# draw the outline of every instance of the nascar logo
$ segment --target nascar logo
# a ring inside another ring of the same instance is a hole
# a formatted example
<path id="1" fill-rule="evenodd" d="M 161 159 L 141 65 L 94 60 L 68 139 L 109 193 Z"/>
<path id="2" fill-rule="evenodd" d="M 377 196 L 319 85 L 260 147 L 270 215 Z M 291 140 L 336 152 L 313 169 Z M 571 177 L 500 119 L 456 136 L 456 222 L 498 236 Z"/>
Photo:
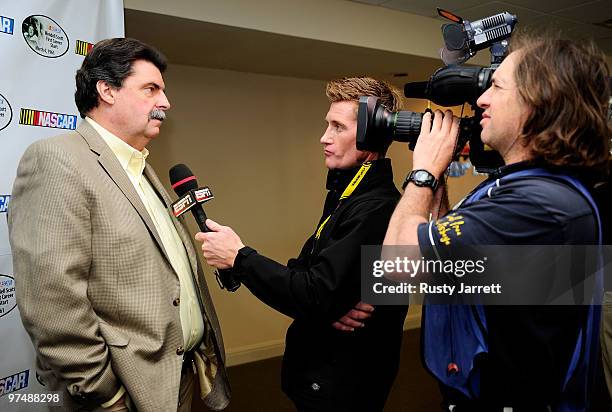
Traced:
<path id="1" fill-rule="evenodd" d="M 13 375 L 0 379 L 0 397 L 8 394 L 28 387 L 29 381 L 29 370 L 24 370 L 26 371 L 19 372 Z"/>
<path id="2" fill-rule="evenodd" d="M 12 35 L 14 30 L 14 19 L 8 17 L 2 16 L 0 16 L 0 32 Z"/>
<path id="3" fill-rule="evenodd" d="M 49 112 L 40 111 L 32 109 L 28 109 L 22 108 L 20 111 L 20 118 L 19 123 L 24 125 L 44 127 L 75 130 L 76 126 L 77 120 L 77 115 L 72 115 Z"/>
<path id="4" fill-rule="evenodd" d="M 10 195 L 0 195 L 0 213 L 6 213 L 8 210 L 9 203 L 10 199 Z"/>
<path id="5" fill-rule="evenodd" d="M 94 44 L 79 40 L 76 40 L 76 44 L 75 53 L 78 55 L 86 56 L 90 50 L 94 47 Z"/>

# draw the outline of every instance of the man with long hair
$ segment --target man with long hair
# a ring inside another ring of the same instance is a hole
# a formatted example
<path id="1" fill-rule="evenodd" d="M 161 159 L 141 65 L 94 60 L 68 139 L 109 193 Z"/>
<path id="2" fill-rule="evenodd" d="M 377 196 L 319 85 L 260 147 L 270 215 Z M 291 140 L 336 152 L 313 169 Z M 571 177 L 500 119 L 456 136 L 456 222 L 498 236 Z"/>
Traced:
<path id="1" fill-rule="evenodd" d="M 415 179 L 414 172 L 408 176 L 406 190 L 391 220 L 384 245 L 418 245 L 422 257 L 434 259 L 450 259 L 464 245 L 597 245 L 601 240 L 597 209 L 589 192 L 593 178 L 607 174 L 611 132 L 607 117 L 609 71 L 603 54 L 592 45 L 554 38 L 518 37 L 512 41 L 511 52 L 495 72 L 489 89 L 476 102 L 483 111 L 481 140 L 502 155 L 505 165 L 472 192 L 460 206 L 439 220 L 428 222 L 429 212 L 436 204 L 444 189 L 433 190 Z M 423 349 L 425 365 L 440 383 L 446 406 L 455 411 L 536 411 L 587 410 L 589 403 L 589 380 L 596 360 L 599 307 L 587 305 L 570 307 L 504 306 L 472 306 L 472 311 L 460 306 L 435 307 L 427 304 L 424 308 Z M 413 170 L 423 170 L 434 181 L 441 179 L 451 160 L 458 130 L 458 119 L 437 111 L 433 119 L 426 113 L 413 157 Z M 461 320 L 475 326 L 471 329 L 451 329 L 452 320 Z M 466 351 L 473 349 L 460 364 L 452 347 Z M 460 225 L 459 230 L 444 230 L 449 224 Z M 521 276 L 521 267 L 517 263 L 516 276 Z M 447 339 L 434 341 L 435 335 Z M 540 278 L 533 282 L 547 282 Z"/>

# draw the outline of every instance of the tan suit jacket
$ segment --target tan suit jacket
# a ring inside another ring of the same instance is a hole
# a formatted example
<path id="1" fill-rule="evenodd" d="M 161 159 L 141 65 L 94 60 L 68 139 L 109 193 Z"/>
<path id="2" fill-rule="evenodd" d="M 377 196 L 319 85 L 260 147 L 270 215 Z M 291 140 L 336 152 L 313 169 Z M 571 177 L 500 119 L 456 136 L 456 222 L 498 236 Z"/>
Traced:
<path id="1" fill-rule="evenodd" d="M 19 165 L 13 191 L 9 216 L 9 232 L 13 255 L 18 307 L 25 327 L 31 337 L 37 353 L 37 368 L 42 380 L 51 390 L 63 390 L 70 410 L 85 405 L 91 409 L 112 398 L 123 384 L 138 411 L 176 411 L 181 374 L 183 338 L 179 313 L 179 280 L 170 263 L 154 225 L 135 189 L 113 152 L 87 122 L 81 122 L 76 131 L 34 143 L 26 151 Z M 228 404 L 230 395 L 224 363 L 225 357 L 219 324 L 193 243 L 181 217 L 174 225 L 184 243 L 196 280 L 207 331 L 209 348 L 216 353 L 218 368 L 211 393 L 203 400 L 211 410 L 222 410 Z M 147 165 L 144 172 L 164 203 L 168 206 L 171 201 L 151 167 Z M 198 350 L 204 351 L 205 342 Z"/>

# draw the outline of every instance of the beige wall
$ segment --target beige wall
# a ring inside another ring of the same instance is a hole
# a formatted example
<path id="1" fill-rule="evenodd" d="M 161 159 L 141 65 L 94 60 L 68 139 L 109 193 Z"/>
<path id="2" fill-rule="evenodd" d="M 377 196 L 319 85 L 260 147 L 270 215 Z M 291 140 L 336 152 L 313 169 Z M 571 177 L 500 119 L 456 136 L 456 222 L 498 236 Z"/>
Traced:
<path id="1" fill-rule="evenodd" d="M 167 171 L 176 163 L 184 163 L 192 169 L 201 185 L 209 185 L 216 198 L 206 205 L 207 214 L 213 219 L 233 227 L 246 243 L 268 256 L 283 263 L 298 253 L 304 240 L 314 231 L 320 215 L 325 192 L 324 187 L 326 174 L 319 139 L 324 129 L 324 119 L 328 106 L 324 91 L 325 82 L 319 81 L 175 65 L 171 65 L 164 76 L 170 101 L 173 105 L 161 134 L 149 147 L 151 154 L 149 160 L 168 187 Z M 261 303 L 243 286 L 234 294 L 220 290 L 209 269 L 209 284 L 221 323 L 231 365 L 280 354 L 285 332 L 290 320 Z M 406 145 L 395 143 L 390 150 L 398 186 L 410 168 L 410 154 Z M 476 179 L 465 178 L 469 181 L 460 188 L 456 179 L 451 180 L 451 198 L 458 199 Z M 422 110 L 422 103 L 410 105 L 413 110 Z M 197 230 L 193 219 L 188 217 L 193 233 Z M 412 318 L 412 324 L 418 324 L 418 318 Z"/>
<path id="2" fill-rule="evenodd" d="M 254 2 L 250 0 L 185 0 L 170 2 L 163 0 L 124 0 L 125 9 L 135 10 L 260 31 L 355 46 L 439 59 L 439 50 L 441 42 L 439 20 L 360 3 L 341 0 L 258 0 Z M 487 64 L 488 60 L 482 56 L 477 56 L 472 63 Z M 416 37 L 420 41 L 405 41 Z"/>

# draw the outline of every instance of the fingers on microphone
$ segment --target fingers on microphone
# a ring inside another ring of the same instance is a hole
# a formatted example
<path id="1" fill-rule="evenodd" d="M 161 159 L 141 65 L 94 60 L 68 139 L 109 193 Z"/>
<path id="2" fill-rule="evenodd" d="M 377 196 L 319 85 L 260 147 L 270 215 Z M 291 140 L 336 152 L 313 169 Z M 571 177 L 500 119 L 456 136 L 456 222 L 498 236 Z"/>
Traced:
<path id="1" fill-rule="evenodd" d="M 221 225 L 209 218 L 207 218 L 206 223 L 205 221 L 207 227 L 212 230 L 217 231 L 221 228 Z"/>

